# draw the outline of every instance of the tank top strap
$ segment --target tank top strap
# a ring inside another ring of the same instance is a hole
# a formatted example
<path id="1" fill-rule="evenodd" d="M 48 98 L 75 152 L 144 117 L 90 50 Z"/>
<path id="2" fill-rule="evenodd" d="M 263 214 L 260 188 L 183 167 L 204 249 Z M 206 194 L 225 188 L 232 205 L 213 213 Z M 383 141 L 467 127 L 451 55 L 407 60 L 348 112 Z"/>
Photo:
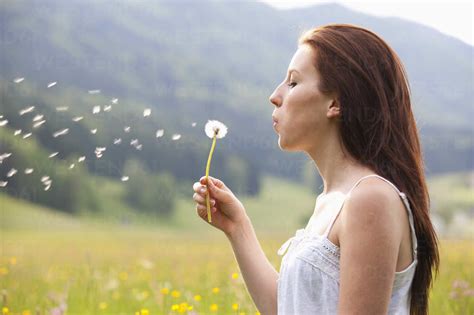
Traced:
<path id="1" fill-rule="evenodd" d="M 352 191 L 360 182 L 366 178 L 374 176 L 379 178 L 385 181 L 391 185 L 397 192 L 402 199 L 406 209 L 408 213 L 409 219 L 410 228 L 412 233 L 412 246 L 415 259 L 417 256 L 417 241 L 414 226 L 414 222 L 413 217 L 409 203 L 407 198 L 405 194 L 398 189 L 395 185 L 385 178 L 376 174 L 371 174 L 363 177 L 358 180 L 351 188 L 344 198 L 342 203 L 331 219 L 329 224 L 324 233 L 323 236 L 327 238 L 333 225 L 339 214 L 345 202 L 345 201 Z"/>

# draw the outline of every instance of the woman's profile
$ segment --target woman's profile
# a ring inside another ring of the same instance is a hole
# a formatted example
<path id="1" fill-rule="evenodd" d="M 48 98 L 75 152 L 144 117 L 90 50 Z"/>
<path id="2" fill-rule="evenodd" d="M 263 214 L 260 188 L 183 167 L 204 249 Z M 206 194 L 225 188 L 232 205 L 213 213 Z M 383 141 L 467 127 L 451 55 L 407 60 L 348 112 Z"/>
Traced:
<path id="1" fill-rule="evenodd" d="M 438 272 L 439 264 L 438 240 L 429 215 L 430 201 L 424 173 L 423 159 L 416 124 L 411 105 L 409 83 L 402 63 L 397 55 L 384 40 L 371 31 L 354 25 L 344 24 L 331 24 L 305 31 L 298 40 L 298 47 L 290 62 L 286 77 L 271 94 L 270 101 L 274 108 L 273 119 L 279 147 L 286 151 L 303 151 L 312 159 L 324 183 L 324 191 L 317 197 L 314 211 L 305 228 L 300 229 L 279 248 L 278 254 L 283 256 L 279 272 L 272 266 L 262 250 L 244 206 L 221 180 L 211 177 L 207 184 L 204 176 L 193 185 L 197 214 L 207 222 L 205 195 L 210 193 L 212 210 L 212 225 L 224 232 L 230 242 L 250 295 L 261 313 L 282 315 L 307 314 L 428 314 L 429 292 L 433 282 L 433 271 Z"/>

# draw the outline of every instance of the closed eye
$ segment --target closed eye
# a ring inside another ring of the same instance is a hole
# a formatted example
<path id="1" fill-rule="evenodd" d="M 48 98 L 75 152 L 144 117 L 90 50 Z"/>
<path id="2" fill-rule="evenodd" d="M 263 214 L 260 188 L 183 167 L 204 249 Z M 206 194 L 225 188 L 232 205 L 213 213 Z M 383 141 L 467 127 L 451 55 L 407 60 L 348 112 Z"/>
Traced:
<path id="1" fill-rule="evenodd" d="M 287 85 L 290 86 L 292 88 L 298 84 L 296 82 L 292 82 Z"/>

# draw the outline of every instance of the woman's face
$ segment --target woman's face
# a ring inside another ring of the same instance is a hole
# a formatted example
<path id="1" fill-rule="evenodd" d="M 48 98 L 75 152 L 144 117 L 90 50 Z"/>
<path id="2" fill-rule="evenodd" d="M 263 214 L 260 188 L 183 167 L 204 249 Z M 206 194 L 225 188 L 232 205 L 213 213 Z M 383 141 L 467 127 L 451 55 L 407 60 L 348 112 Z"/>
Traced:
<path id="1" fill-rule="evenodd" d="M 306 45 L 300 45 L 291 60 L 285 80 L 275 89 L 269 99 L 271 103 L 275 105 L 273 117 L 277 122 L 275 129 L 279 136 L 279 145 L 281 149 L 292 151 L 309 151 L 320 144 L 329 131 L 328 125 L 329 119 L 339 113 L 338 107 L 332 106 L 334 98 L 322 94 L 318 89 L 319 75 L 313 64 L 315 59 L 315 54 L 310 46 Z"/>

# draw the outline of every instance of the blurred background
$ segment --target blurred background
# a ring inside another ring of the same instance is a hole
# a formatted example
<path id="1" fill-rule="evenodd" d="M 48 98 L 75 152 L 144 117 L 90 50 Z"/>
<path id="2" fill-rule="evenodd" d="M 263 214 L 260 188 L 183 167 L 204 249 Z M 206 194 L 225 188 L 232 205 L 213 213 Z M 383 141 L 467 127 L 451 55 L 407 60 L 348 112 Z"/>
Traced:
<path id="1" fill-rule="evenodd" d="M 412 105 L 421 139 L 431 199 L 431 217 L 442 242 L 444 270 L 433 291 L 432 314 L 466 314 L 474 312 L 472 265 L 473 261 L 474 168 L 472 3 L 422 2 L 396 6 L 338 1 L 116 1 L 0 1 L 0 211 L 0 287 L 3 314 L 158 314 L 181 313 L 258 314 L 247 292 L 226 237 L 199 218 L 195 211 L 192 184 L 204 175 L 211 141 L 204 133 L 204 124 L 211 118 L 227 124 L 228 134 L 217 142 L 209 175 L 222 179 L 243 202 L 270 261 L 278 271 L 281 257 L 275 254 L 280 245 L 298 229 L 306 225 L 323 184 L 312 161 L 304 153 L 284 152 L 278 148 L 278 136 L 272 128 L 270 94 L 285 76 L 301 31 L 329 23 L 352 23 L 373 30 L 395 49 L 406 67 L 412 92 Z"/>

